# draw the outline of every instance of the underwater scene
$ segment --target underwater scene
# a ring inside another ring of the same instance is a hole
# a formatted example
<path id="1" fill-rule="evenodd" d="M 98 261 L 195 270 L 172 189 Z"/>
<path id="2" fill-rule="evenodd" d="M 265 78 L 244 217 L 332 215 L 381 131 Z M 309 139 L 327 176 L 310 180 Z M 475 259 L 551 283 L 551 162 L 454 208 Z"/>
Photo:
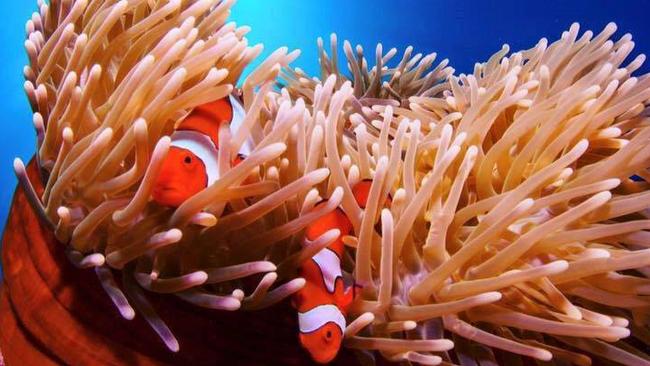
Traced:
<path id="1" fill-rule="evenodd" d="M 445 1 L 67 0 L 25 0 L 0 4 L 3 65 L 0 74 L 5 132 L 0 137 L 0 365 L 436 365 L 489 366 L 650 365 L 650 82 L 648 1 Z"/>

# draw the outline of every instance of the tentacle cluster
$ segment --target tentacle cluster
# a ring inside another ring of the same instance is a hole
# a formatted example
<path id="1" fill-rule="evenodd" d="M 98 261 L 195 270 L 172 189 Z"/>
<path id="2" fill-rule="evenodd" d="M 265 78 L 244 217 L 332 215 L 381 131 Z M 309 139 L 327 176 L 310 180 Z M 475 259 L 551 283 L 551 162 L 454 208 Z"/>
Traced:
<path id="1" fill-rule="evenodd" d="M 349 327 L 347 347 L 378 351 L 391 360 L 430 364 L 449 362 L 472 365 L 480 358 L 503 362 L 503 351 L 544 361 L 590 364 L 590 356 L 623 364 L 650 364 L 650 358 L 639 345 L 648 344 L 648 272 L 650 256 L 647 252 L 648 198 L 647 168 L 649 164 L 647 103 L 650 99 L 650 78 L 632 76 L 646 58 L 641 55 L 624 64 L 635 45 L 628 34 L 615 41 L 609 39 L 617 28 L 611 23 L 596 37 L 589 31 L 580 35 L 577 23 L 551 45 L 544 39 L 530 50 L 509 54 L 507 46 L 468 75 L 451 76 L 437 88 L 439 95 L 411 95 L 406 106 L 376 103 L 369 107 L 379 118 L 360 112 L 325 119 L 326 160 L 334 181 L 347 192 L 346 182 L 364 176 L 373 180 L 367 207 L 363 211 L 345 196 L 341 206 L 354 222 L 355 236 L 346 238 L 355 256 L 353 272 L 363 291 L 352 312 L 357 318 Z M 314 89 L 331 96 L 330 114 L 342 104 L 355 105 L 358 88 L 345 81 L 341 86 L 331 77 Z M 300 94 L 305 80 L 290 84 Z"/>
<path id="2" fill-rule="evenodd" d="M 281 257 L 284 249 L 272 246 L 280 241 L 294 242 L 301 228 L 337 203 L 313 211 L 302 203 L 306 192 L 329 176 L 326 168 L 307 172 L 287 163 L 297 153 L 294 124 L 306 114 L 304 101 L 269 92 L 281 70 L 299 55 L 284 48 L 275 51 L 235 89 L 244 68 L 262 51 L 262 45 L 249 46 L 245 36 L 250 29 L 226 22 L 234 2 L 230 0 L 90 1 L 86 0 L 56 0 L 39 3 L 39 10 L 27 23 L 25 45 L 30 61 L 24 70 L 26 93 L 33 109 L 38 141 L 36 160 L 46 189 L 36 193 L 19 158 L 14 164 L 17 175 L 39 217 L 67 247 L 68 259 L 81 268 L 93 267 L 111 299 L 125 318 L 134 318 L 135 309 L 145 317 L 171 350 L 178 350 L 178 342 L 147 301 L 142 289 L 162 293 L 172 293 L 197 306 L 227 310 L 264 308 L 282 300 L 304 285 L 300 278 L 276 286 L 276 265 L 267 259 Z M 156 205 L 150 198 L 154 183 L 168 151 L 173 128 L 195 107 L 233 93 L 241 95 L 247 115 L 243 125 L 233 137 L 225 130 L 220 135 L 219 161 L 228 161 L 248 137 L 255 141 L 255 149 L 243 163 L 232 169 L 223 163 L 220 181 L 195 195 L 175 210 Z M 245 251 L 233 243 L 245 242 L 244 238 L 252 238 L 251 250 Z M 265 273 L 258 285 L 243 278 Z M 114 270 L 123 270 L 122 280 L 114 280 Z"/>

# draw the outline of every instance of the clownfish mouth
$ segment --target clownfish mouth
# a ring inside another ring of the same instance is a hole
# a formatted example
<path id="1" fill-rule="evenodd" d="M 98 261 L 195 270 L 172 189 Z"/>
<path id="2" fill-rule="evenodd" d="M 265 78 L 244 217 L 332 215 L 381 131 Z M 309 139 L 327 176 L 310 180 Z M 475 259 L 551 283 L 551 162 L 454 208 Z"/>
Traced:
<path id="1" fill-rule="evenodd" d="M 153 199 L 159 204 L 163 206 L 176 207 L 180 206 L 187 199 L 192 195 L 188 195 L 184 190 L 177 187 L 171 186 L 162 186 L 160 185 L 153 189 L 152 195 Z"/>

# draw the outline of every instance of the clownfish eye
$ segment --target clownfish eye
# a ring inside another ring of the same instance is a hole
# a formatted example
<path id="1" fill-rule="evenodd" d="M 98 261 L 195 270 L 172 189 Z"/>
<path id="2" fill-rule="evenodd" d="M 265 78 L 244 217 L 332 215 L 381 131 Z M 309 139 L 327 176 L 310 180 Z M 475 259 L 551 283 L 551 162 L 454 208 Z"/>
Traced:
<path id="1" fill-rule="evenodd" d="M 326 333 L 326 337 L 327 339 L 331 339 L 332 338 L 332 334 L 331 330 L 328 330 Z"/>
<path id="2" fill-rule="evenodd" d="M 187 164 L 191 164 L 192 162 L 192 157 L 190 156 L 186 156 L 184 159 L 184 163 Z"/>

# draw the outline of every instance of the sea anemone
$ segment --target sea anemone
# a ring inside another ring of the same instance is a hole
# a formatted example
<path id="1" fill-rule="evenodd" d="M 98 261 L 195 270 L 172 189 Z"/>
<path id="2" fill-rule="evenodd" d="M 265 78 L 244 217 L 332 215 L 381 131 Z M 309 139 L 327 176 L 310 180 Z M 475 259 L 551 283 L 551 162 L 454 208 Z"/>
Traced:
<path id="1" fill-rule="evenodd" d="M 645 59 L 642 55 L 623 66 L 634 45 L 629 35 L 610 41 L 616 28 L 612 23 L 596 36 L 573 25 L 555 44 L 542 40 L 532 49 L 508 55 L 507 46 L 469 74 L 456 76 L 446 60 L 434 66 L 435 54 L 413 56 L 410 46 L 396 65 L 388 66 L 397 51 L 376 47 L 376 65 L 370 69 L 361 48 L 343 43 L 350 74 L 339 70 L 335 35 L 329 56 L 319 40 L 321 75 L 315 78 L 288 66 L 299 54 L 283 48 L 275 51 L 235 89 L 244 68 L 261 52 L 261 46 L 249 47 L 245 35 L 250 29 L 226 22 L 233 1 L 207 0 L 122 1 L 51 0 L 27 24 L 25 88 L 33 110 L 38 142 L 35 164 L 41 180 L 34 185 L 20 159 L 14 165 L 24 196 L 44 226 L 55 233 L 71 262 L 81 268 L 94 268 L 100 283 L 123 317 L 131 320 L 138 310 L 172 351 L 180 349 L 176 337 L 154 310 L 142 289 L 174 296 L 199 307 L 220 310 L 258 310 L 278 303 L 303 287 L 305 279 L 295 277 L 301 264 L 329 245 L 341 233 L 331 230 L 312 241 L 303 239 L 303 229 L 339 206 L 349 219 L 354 233 L 342 239 L 349 247 L 342 261 L 344 271 L 362 288 L 350 311 L 344 345 L 359 351 L 361 362 L 375 363 L 373 349 L 390 361 L 426 364 L 521 363 L 520 355 L 547 362 L 590 364 L 592 359 L 634 365 L 650 364 L 642 345 L 650 343 L 648 316 L 650 294 L 648 238 L 650 131 L 646 105 L 650 99 L 650 76 L 632 77 Z M 241 96 L 246 114 L 242 128 L 232 136 L 227 128 L 219 130 L 220 179 L 173 209 L 151 201 L 152 188 L 171 143 L 169 136 L 194 107 L 232 94 Z M 362 208 L 351 193 L 356 182 L 372 179 L 367 205 Z M 249 137 L 255 144 L 252 153 L 236 167 L 227 163 Z"/>
<path id="2" fill-rule="evenodd" d="M 356 234 L 345 239 L 355 250 L 354 277 L 363 288 L 361 297 L 353 306 L 352 316 L 359 316 L 347 333 L 347 347 L 380 351 L 387 359 L 427 364 L 451 362 L 469 365 L 485 362 L 520 363 L 513 354 L 543 361 L 586 365 L 595 360 L 632 365 L 650 364 L 650 357 L 642 350 L 648 342 L 648 266 L 650 262 L 647 240 L 649 198 L 646 167 L 650 164 L 649 135 L 646 104 L 650 98 L 650 76 L 632 77 L 646 57 L 642 55 L 623 65 L 635 45 L 628 34 L 612 42 L 615 25 L 611 23 L 595 38 L 590 30 L 578 38 L 579 28 L 576 23 L 552 45 L 543 39 L 532 49 L 508 55 L 507 45 L 468 75 L 451 76 L 440 88 L 442 95 L 410 96 L 407 109 L 381 103 L 370 107 L 381 117 L 373 120 L 363 113 L 352 114 L 349 119 L 329 117 L 326 127 L 327 161 L 333 180 L 347 192 L 337 151 L 346 151 L 350 174 L 373 179 L 367 206 L 363 212 L 345 195 L 341 205 L 353 222 Z M 329 79 L 322 85 L 321 94 L 333 93 L 330 112 L 345 101 L 354 100 L 357 88 L 348 81 L 335 91 Z M 349 130 L 338 138 L 351 140 L 335 146 L 336 130 Z"/>
<path id="3" fill-rule="evenodd" d="M 286 164 L 296 151 L 290 130 L 306 111 L 303 100 L 292 101 L 270 90 L 280 70 L 299 54 L 279 48 L 243 81 L 241 90 L 233 89 L 245 66 L 262 51 L 261 45 L 249 47 L 245 35 L 250 29 L 226 22 L 233 1 L 206 0 L 192 1 L 97 1 L 77 0 L 40 3 L 40 9 L 27 24 L 28 39 L 25 43 L 30 62 L 25 68 L 25 89 L 34 112 L 34 123 L 38 136 L 37 162 L 45 187 L 41 195 L 36 192 L 20 159 L 13 166 L 29 201 L 44 224 L 55 232 L 57 240 L 66 244 L 67 257 L 80 268 L 93 268 L 123 317 L 130 319 L 136 315 L 131 303 L 144 315 L 171 350 L 178 351 L 178 341 L 147 303 L 141 288 L 160 293 L 172 293 L 193 304 L 206 308 L 227 310 L 264 308 L 284 299 L 303 285 L 303 279 L 292 280 L 270 291 L 277 278 L 275 265 L 266 258 L 282 257 L 283 249 L 272 245 L 280 241 L 294 242 L 299 231 L 313 218 L 337 207 L 337 200 L 313 212 L 302 206 L 302 198 L 309 189 L 327 178 L 328 170 L 303 171 L 304 167 Z M 150 200 L 152 188 L 170 145 L 169 135 L 193 107 L 233 94 L 242 96 L 247 114 L 241 129 L 233 137 L 225 130 L 220 133 L 219 161 L 228 161 L 247 137 L 254 140 L 255 149 L 245 161 L 231 169 L 229 164 L 222 164 L 219 181 L 190 198 L 175 210 L 161 206 Z M 253 292 L 247 297 L 239 279 L 260 273 L 269 273 L 257 284 L 245 283 Z M 115 286 L 112 269 L 123 270 L 123 286 Z"/>

